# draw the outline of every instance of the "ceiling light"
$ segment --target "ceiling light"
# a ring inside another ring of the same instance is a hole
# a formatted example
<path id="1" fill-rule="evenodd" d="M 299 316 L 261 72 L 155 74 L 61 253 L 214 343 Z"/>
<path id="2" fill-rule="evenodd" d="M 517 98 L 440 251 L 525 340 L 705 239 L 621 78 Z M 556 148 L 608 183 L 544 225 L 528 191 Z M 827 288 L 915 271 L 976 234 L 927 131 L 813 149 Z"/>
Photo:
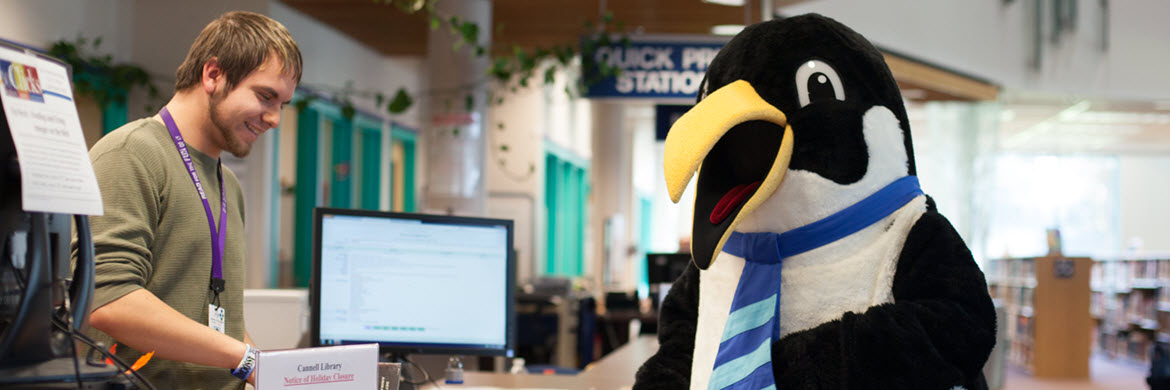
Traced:
<path id="1" fill-rule="evenodd" d="M 746 26 L 742 25 L 732 25 L 716 25 L 711 27 L 711 33 L 715 35 L 719 35 L 732 36 L 738 34 Z"/>
<path id="2" fill-rule="evenodd" d="M 705 3 L 710 3 L 731 6 L 745 6 L 745 0 L 701 0 Z"/>
<path id="3" fill-rule="evenodd" d="M 924 99 L 929 95 L 925 90 L 914 88 L 901 89 L 901 93 L 904 99 L 917 99 L 919 100 Z"/>

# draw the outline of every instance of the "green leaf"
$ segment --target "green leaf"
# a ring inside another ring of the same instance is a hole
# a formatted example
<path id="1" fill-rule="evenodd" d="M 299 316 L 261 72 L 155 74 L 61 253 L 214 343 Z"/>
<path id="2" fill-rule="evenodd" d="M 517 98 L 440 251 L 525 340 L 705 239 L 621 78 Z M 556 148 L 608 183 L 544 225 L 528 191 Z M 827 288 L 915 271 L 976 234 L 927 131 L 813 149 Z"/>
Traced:
<path id="1" fill-rule="evenodd" d="M 498 122 L 500 123 L 497 123 L 497 127 L 499 130 L 503 130 L 504 128 L 504 124 L 502 122 Z"/>
<path id="2" fill-rule="evenodd" d="M 99 36 L 95 38 L 93 42 L 93 46 L 96 50 L 99 47 L 102 41 L 102 37 L 100 36 Z"/>
<path id="3" fill-rule="evenodd" d="M 452 135 L 456 137 L 458 137 L 460 133 L 460 129 L 458 128 L 453 128 L 452 131 Z"/>
<path id="4" fill-rule="evenodd" d="M 380 92 L 375 93 L 375 105 L 379 107 L 382 105 L 385 100 L 385 96 Z"/>
<path id="5" fill-rule="evenodd" d="M 574 54 L 573 49 L 567 46 L 558 45 L 554 50 L 557 60 L 560 64 L 564 66 L 568 66 Z"/>
<path id="6" fill-rule="evenodd" d="M 545 70 L 544 75 L 544 84 L 553 84 L 555 81 L 555 76 L 558 69 L 551 66 Z"/>
<path id="7" fill-rule="evenodd" d="M 510 150 L 509 149 L 508 145 L 502 145 L 501 144 L 500 149 L 502 152 L 506 152 Z"/>
<path id="8" fill-rule="evenodd" d="M 602 21 L 607 24 L 611 23 L 612 22 L 614 18 L 614 13 L 613 15 L 612 11 L 607 10 L 602 16 Z"/>
<path id="9" fill-rule="evenodd" d="M 473 111 L 473 110 L 475 106 L 475 101 L 474 96 L 470 93 L 469 93 L 465 96 L 464 101 L 464 107 L 465 111 L 469 112 Z"/>
<path id="10" fill-rule="evenodd" d="M 345 119 L 349 120 L 353 119 L 356 113 L 356 109 L 355 108 L 350 101 L 346 100 L 341 110 L 342 115 Z"/>
<path id="11" fill-rule="evenodd" d="M 433 30 L 437 30 L 439 27 L 441 22 L 439 18 L 436 16 L 432 14 L 430 17 L 430 29 Z"/>
<path id="12" fill-rule="evenodd" d="M 509 62 L 506 58 L 500 57 L 495 59 L 492 65 L 489 69 L 488 73 L 501 82 L 505 82 L 510 79 L 512 74 L 509 68 Z"/>
<path id="13" fill-rule="evenodd" d="M 458 26 L 461 38 L 466 42 L 470 44 L 476 44 L 478 40 L 479 31 L 479 27 L 477 24 L 470 22 L 466 22 Z"/>
<path id="14" fill-rule="evenodd" d="M 394 97 L 389 104 L 387 110 L 392 114 L 400 114 L 407 110 L 413 103 L 411 98 L 404 88 L 399 88 Z"/>
<path id="15" fill-rule="evenodd" d="M 477 45 L 475 49 L 475 55 L 478 57 L 482 57 L 485 53 L 486 55 L 486 48 L 482 46 Z"/>

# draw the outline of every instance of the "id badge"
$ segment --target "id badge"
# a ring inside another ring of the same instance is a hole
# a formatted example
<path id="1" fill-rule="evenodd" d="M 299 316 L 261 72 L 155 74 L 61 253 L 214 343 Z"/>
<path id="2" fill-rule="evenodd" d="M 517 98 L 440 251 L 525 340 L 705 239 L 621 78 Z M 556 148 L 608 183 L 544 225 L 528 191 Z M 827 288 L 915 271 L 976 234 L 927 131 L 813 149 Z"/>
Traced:
<path id="1" fill-rule="evenodd" d="M 224 309 L 214 304 L 209 304 L 209 312 L 208 310 L 209 318 L 209 327 L 221 333 L 225 333 L 226 314 Z"/>

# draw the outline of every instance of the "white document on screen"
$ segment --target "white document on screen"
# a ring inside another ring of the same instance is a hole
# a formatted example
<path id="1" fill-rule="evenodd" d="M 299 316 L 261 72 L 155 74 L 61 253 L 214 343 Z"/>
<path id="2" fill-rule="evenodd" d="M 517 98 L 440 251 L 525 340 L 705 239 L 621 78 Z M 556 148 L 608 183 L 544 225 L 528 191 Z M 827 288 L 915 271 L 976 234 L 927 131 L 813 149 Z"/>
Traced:
<path id="1" fill-rule="evenodd" d="M 378 374 L 377 370 L 378 344 L 362 344 L 341 346 L 282 350 L 274 351 L 263 351 L 259 354 L 256 383 L 257 390 L 272 390 L 290 388 L 302 390 L 311 389 L 354 389 L 369 390 L 378 388 Z"/>
<path id="2" fill-rule="evenodd" d="M 15 148 L 20 162 L 23 211 L 94 215 L 103 215 L 102 202 L 97 182 L 88 154 L 72 92 L 68 71 L 62 64 L 29 54 L 10 46 L 0 45 L 0 76 L 3 82 L 0 94 Z"/>

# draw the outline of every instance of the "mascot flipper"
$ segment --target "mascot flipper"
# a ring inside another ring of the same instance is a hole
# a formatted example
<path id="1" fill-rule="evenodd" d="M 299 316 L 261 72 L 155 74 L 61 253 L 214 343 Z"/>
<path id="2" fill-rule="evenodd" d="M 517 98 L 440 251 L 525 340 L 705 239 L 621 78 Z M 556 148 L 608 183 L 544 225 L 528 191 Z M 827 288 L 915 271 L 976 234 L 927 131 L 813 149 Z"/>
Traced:
<path id="1" fill-rule="evenodd" d="M 668 189 L 675 202 L 697 172 L 692 245 L 694 264 L 675 283 L 660 309 L 659 351 L 639 369 L 634 389 L 829 389 L 862 388 L 931 389 L 982 389 L 987 387 L 981 371 L 995 342 L 995 314 L 983 275 L 959 235 L 918 186 L 908 123 L 900 92 L 880 52 L 851 29 L 820 15 L 807 15 L 752 25 L 731 40 L 711 63 L 699 93 L 698 104 L 675 123 L 667 137 L 664 156 Z"/>

